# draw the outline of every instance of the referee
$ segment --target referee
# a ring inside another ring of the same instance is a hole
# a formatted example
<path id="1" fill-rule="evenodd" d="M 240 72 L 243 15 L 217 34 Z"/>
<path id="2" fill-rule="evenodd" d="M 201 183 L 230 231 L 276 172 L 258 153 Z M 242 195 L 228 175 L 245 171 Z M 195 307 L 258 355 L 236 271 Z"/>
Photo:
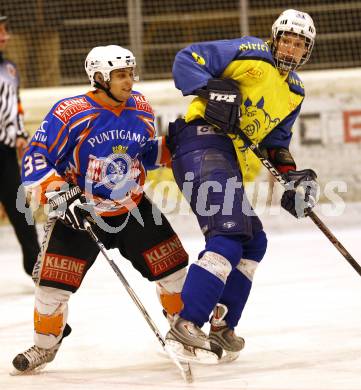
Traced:
<path id="1" fill-rule="evenodd" d="M 37 233 L 34 225 L 28 225 L 24 214 L 18 211 L 16 207 L 16 199 L 21 182 L 17 157 L 22 158 L 27 142 L 28 134 L 24 129 L 22 117 L 23 113 L 19 96 L 19 78 L 15 64 L 4 58 L 3 52 L 6 46 L 9 36 L 6 25 L 7 17 L 0 14 L 0 184 L 0 200 L 10 221 L 14 228 L 18 240 L 21 246 L 23 254 L 23 264 L 26 274 L 31 275 L 40 248 L 39 247 Z"/>

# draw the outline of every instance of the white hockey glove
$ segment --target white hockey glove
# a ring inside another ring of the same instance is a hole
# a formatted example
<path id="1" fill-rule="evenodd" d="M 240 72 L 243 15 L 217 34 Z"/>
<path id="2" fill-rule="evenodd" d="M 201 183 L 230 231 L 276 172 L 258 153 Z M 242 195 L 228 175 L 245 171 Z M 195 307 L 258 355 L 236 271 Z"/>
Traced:
<path id="1" fill-rule="evenodd" d="M 281 202 L 281 206 L 296 218 L 301 218 L 306 217 L 316 204 L 319 186 L 316 180 L 317 176 L 313 170 L 309 169 L 299 170 L 301 171 L 290 170 L 282 176 L 288 181 L 286 189 L 282 196 Z"/>
<path id="2" fill-rule="evenodd" d="M 91 207 L 79 186 L 67 183 L 58 191 L 47 192 L 46 195 L 51 209 L 48 216 L 55 216 L 68 226 L 74 229 L 85 230 L 84 223 L 84 218 L 89 219 L 91 216 Z"/>

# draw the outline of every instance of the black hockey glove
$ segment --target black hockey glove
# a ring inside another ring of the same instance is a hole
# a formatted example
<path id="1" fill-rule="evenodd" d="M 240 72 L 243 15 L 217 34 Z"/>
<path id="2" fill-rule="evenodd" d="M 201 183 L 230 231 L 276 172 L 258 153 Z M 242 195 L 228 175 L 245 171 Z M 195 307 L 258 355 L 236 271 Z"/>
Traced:
<path id="1" fill-rule="evenodd" d="M 205 111 L 205 120 L 209 123 L 217 127 L 222 130 L 222 132 L 229 134 L 234 134 L 239 133 L 240 117 L 240 107 L 241 97 L 238 82 L 232 79 L 210 79 L 204 89 L 199 89 L 195 91 L 196 95 L 201 97 L 207 99 L 207 103 Z"/>
<path id="2" fill-rule="evenodd" d="M 71 184 L 66 184 L 58 191 L 54 191 L 46 193 L 51 210 L 50 209 L 49 216 L 54 215 L 55 216 L 68 226 L 74 229 L 84 230 L 84 219 L 91 216 L 90 211 L 90 206 L 87 200 L 79 186 Z"/>
<path id="3" fill-rule="evenodd" d="M 281 206 L 290 213 L 297 218 L 301 218 L 306 217 L 316 204 L 317 202 L 317 197 L 319 186 L 316 180 L 317 176 L 313 170 L 309 169 L 305 169 L 299 171 L 291 170 L 284 174 L 283 173 L 283 178 L 288 181 L 285 192 L 283 193 L 281 201 Z"/>

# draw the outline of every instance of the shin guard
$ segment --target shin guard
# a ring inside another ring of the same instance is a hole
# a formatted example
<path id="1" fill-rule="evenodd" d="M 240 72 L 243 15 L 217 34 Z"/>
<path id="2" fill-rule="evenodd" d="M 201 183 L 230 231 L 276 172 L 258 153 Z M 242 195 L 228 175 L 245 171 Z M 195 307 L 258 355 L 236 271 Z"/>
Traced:
<path id="1" fill-rule="evenodd" d="M 34 326 L 34 337 L 35 345 L 44 348 L 52 348 L 61 340 L 65 326 L 67 321 L 68 309 L 67 303 L 71 294 L 71 292 L 54 288 L 41 286 L 37 286 L 35 290 Z"/>
<path id="2" fill-rule="evenodd" d="M 158 298 L 167 314 L 172 316 L 177 313 L 181 311 L 183 307 L 183 302 L 181 298 L 181 293 L 184 283 L 186 276 L 186 270 L 187 269 L 183 268 L 178 271 L 168 276 L 157 281 L 156 284 Z"/>

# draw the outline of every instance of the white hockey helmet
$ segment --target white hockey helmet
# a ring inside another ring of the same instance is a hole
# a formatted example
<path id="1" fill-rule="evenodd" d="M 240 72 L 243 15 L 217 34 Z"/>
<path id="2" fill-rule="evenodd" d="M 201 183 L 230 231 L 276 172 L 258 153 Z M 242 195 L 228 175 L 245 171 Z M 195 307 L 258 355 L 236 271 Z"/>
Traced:
<path id="1" fill-rule="evenodd" d="M 304 12 L 292 9 L 288 9 L 283 12 L 276 20 L 272 26 L 272 52 L 277 68 L 284 71 L 288 71 L 296 69 L 297 67 L 305 64 L 309 59 L 314 45 L 316 34 L 316 29 L 313 21 L 310 15 Z M 293 60 L 277 59 L 277 42 L 283 33 L 291 33 L 299 35 L 305 39 L 306 51 L 299 63 Z"/>
<path id="2" fill-rule="evenodd" d="M 107 46 L 102 46 L 94 47 L 88 54 L 85 61 L 85 69 L 90 81 L 92 87 L 96 87 L 94 77 L 95 73 L 100 72 L 103 76 L 105 82 L 110 81 L 110 73 L 116 69 L 133 68 L 135 72 L 136 61 L 132 52 L 124 48 L 117 45 L 109 45 Z M 138 76 L 134 75 L 134 80 L 138 80 Z"/>

